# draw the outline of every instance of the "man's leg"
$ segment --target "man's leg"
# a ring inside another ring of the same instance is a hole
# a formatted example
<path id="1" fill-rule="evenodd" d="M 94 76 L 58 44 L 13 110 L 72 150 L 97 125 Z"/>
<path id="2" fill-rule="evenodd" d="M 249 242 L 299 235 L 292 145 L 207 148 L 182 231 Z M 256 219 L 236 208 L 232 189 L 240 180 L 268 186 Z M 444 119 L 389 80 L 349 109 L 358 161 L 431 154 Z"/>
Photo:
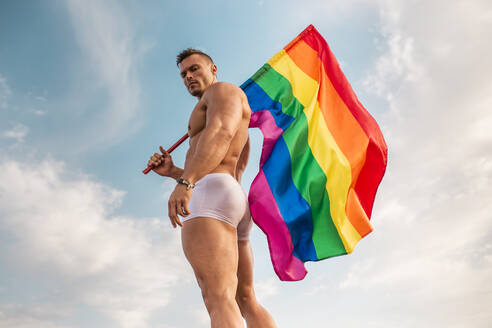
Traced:
<path id="1" fill-rule="evenodd" d="M 194 218 L 184 222 L 182 229 L 182 244 L 185 255 L 193 269 L 202 293 L 205 304 L 211 319 L 211 328 L 235 328 L 244 327 L 239 308 L 235 300 L 235 296 L 237 288 L 237 279 L 238 255 L 236 229 L 227 223 L 211 218 Z"/>
<path id="2" fill-rule="evenodd" d="M 248 240 L 238 240 L 238 250 L 239 256 L 237 277 L 238 275 L 238 286 L 236 294 L 236 300 L 239 306 L 242 315 L 246 320 L 248 328 L 272 328 L 277 327 L 272 317 L 265 308 L 259 304 L 256 298 L 253 286 L 253 255 L 250 243 Z"/>

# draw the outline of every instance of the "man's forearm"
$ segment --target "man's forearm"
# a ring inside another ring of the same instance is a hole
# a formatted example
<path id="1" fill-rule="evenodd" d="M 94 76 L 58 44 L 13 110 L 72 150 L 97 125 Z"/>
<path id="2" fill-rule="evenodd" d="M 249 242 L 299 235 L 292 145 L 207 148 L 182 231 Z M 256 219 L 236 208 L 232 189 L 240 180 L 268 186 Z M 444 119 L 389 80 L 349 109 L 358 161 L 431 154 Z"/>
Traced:
<path id="1" fill-rule="evenodd" d="M 232 136 L 226 133 L 220 131 L 215 133 L 203 131 L 199 141 L 196 146 L 196 150 L 191 158 L 187 159 L 182 176 L 188 181 L 194 183 L 200 179 L 218 166 L 224 158 L 232 140 Z"/>
<path id="2" fill-rule="evenodd" d="M 172 178 L 176 180 L 183 175 L 184 170 L 176 166 L 175 166 L 171 173 L 167 176 L 171 178 Z"/>

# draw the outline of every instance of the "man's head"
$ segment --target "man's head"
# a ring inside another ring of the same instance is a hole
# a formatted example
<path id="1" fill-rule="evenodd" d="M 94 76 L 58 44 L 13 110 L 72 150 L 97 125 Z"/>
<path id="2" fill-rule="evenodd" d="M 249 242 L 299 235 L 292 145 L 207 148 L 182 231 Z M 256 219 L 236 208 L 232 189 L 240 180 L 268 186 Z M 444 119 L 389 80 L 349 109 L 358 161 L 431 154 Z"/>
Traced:
<path id="1" fill-rule="evenodd" d="M 212 84 L 216 82 L 217 68 L 210 56 L 197 49 L 189 48 L 179 53 L 177 57 L 177 66 L 179 67 L 181 76 L 186 87 L 190 94 L 196 97 L 201 97 L 205 90 Z"/>

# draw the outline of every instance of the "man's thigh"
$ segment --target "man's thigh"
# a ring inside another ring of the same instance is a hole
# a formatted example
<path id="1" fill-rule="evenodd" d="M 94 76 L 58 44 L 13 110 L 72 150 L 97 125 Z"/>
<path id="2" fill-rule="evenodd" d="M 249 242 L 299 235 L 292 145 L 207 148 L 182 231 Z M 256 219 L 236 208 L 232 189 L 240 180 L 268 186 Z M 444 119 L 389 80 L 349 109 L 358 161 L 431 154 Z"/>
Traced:
<path id="1" fill-rule="evenodd" d="M 219 220 L 211 218 L 197 217 L 184 222 L 182 229 L 182 244 L 184 252 L 194 271 L 200 285 L 203 283 L 217 285 L 226 284 L 224 285 L 237 284 L 236 275 L 238 263 L 237 233 L 235 228 L 229 224 Z"/>

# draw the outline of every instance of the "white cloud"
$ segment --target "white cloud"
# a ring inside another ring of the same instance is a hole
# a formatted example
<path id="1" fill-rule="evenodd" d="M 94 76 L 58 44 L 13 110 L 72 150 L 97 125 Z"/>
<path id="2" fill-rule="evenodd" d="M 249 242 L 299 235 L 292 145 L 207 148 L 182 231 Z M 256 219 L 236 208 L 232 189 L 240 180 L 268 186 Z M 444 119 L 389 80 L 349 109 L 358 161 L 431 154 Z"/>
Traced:
<path id="1" fill-rule="evenodd" d="M 30 110 L 36 115 L 39 116 L 44 116 L 47 112 L 45 110 L 35 109 Z"/>
<path id="2" fill-rule="evenodd" d="M 280 283 L 277 278 L 273 277 L 269 278 L 261 281 L 257 283 L 255 283 L 255 292 L 258 299 L 261 302 L 265 301 L 267 298 L 278 294 Z"/>
<path id="3" fill-rule="evenodd" d="M 137 113 L 140 108 L 140 84 L 138 79 L 137 68 L 140 56 L 148 50 L 149 45 L 140 45 L 136 43 L 132 22 L 116 1 L 80 1 L 70 0 L 68 4 L 68 9 L 76 34 L 76 39 L 80 44 L 87 60 L 87 64 L 95 78 L 90 85 L 84 85 L 83 88 L 91 90 L 89 97 L 101 99 L 101 91 L 106 93 L 102 98 L 107 100 L 105 106 L 95 111 L 100 117 L 92 127 L 90 132 L 93 143 L 105 146 L 116 143 L 139 129 L 142 123 Z M 86 110 L 93 110 L 93 103 L 87 99 L 79 99 L 77 95 L 81 90 L 74 90 L 74 102 L 81 102 L 86 103 Z"/>
<path id="4" fill-rule="evenodd" d="M 202 307 L 197 308 L 192 311 L 195 321 L 202 326 L 208 326 L 206 325 L 210 324 L 210 318 L 205 306 L 200 306 Z"/>
<path id="5" fill-rule="evenodd" d="M 309 0 L 301 5 L 292 7 L 302 20 L 310 22 L 317 21 L 321 18 L 324 18 L 329 24 L 337 23 L 353 14 L 354 12 L 359 10 L 366 5 L 367 1 L 363 0 L 338 1 L 334 0 Z"/>
<path id="6" fill-rule="evenodd" d="M 492 306 L 490 278 L 492 274 L 491 252 L 492 236 L 492 205 L 489 200 L 492 193 L 492 132 L 488 123 L 492 121 L 492 97 L 490 93 L 492 82 L 488 77 L 492 74 L 492 64 L 482 59 L 492 56 L 492 46 L 486 40 L 492 38 L 492 8 L 487 1 L 465 2 L 453 2 L 437 1 L 416 3 L 404 1 L 377 1 L 381 9 L 382 35 L 386 42 L 386 49 L 369 73 L 365 84 L 368 90 L 387 100 L 390 110 L 379 121 L 389 147 L 388 169 L 377 198 L 373 215 L 374 231 L 369 238 L 374 248 L 369 253 L 366 248 L 357 251 L 366 253 L 367 259 L 355 262 L 348 274 L 338 285 L 339 290 L 346 292 L 354 291 L 382 295 L 374 301 L 382 307 L 400 306 L 391 309 L 392 315 L 380 320 L 387 326 L 411 327 L 416 326 L 429 327 L 437 325 L 449 327 L 486 327 L 492 318 L 487 309 Z M 390 290 L 393 297 L 383 297 Z M 397 321 L 410 316 L 414 319 Z"/>
<path id="7" fill-rule="evenodd" d="M 3 305 L 0 304 L 0 326 L 8 328 L 12 327 L 19 328 L 37 328 L 41 327 L 46 328 L 70 328 L 70 325 L 58 324 L 51 321 L 55 318 L 58 320 L 67 318 L 71 313 L 65 309 L 63 305 L 55 305 L 57 306 L 42 304 L 43 305 L 30 306 L 9 304 Z"/>
<path id="8" fill-rule="evenodd" d="M 412 37 L 405 37 L 398 31 L 385 32 L 388 34 L 388 52 L 379 58 L 376 64 L 376 69 L 373 73 L 374 75 L 368 76 L 363 85 L 369 90 L 380 96 L 385 96 L 387 100 L 391 101 L 398 89 L 394 90 L 392 88 L 395 82 L 399 82 L 407 80 L 414 81 L 423 79 L 421 68 L 414 61 L 414 41 Z"/>
<path id="9" fill-rule="evenodd" d="M 140 219 L 116 216 L 111 213 L 121 204 L 124 193 L 93 181 L 87 176 L 71 173 L 64 163 L 48 159 L 27 164 L 3 158 L 0 162 L 0 218 L 1 230 L 7 237 L 0 240 L 0 265 L 19 272 L 37 286 L 48 286 L 49 291 L 33 291 L 28 303 L 39 302 L 39 306 L 62 306 L 69 311 L 80 311 L 80 304 L 113 320 L 121 327 L 147 327 L 151 313 L 166 306 L 170 302 L 171 288 L 180 282 L 191 281 L 180 251 L 179 234 L 171 228 L 167 220 L 154 218 Z M 6 305 L 1 308 L 0 322 L 25 322 L 24 327 L 33 327 L 28 323 L 34 320 L 32 314 L 18 315 L 19 311 L 5 311 Z M 41 319 L 57 328 L 59 315 L 48 313 Z"/>
<path id="10" fill-rule="evenodd" d="M 161 186 L 162 190 L 162 197 L 166 202 L 166 204 L 176 185 L 176 182 L 172 179 L 164 179 Z"/>
<path id="11" fill-rule="evenodd" d="M 3 77 L 0 73 L 0 109 L 6 109 L 8 106 L 8 99 L 11 94 L 11 91 L 9 86 L 5 77 Z"/>
<path id="12" fill-rule="evenodd" d="M 25 142 L 24 141 L 24 139 L 27 135 L 29 131 L 28 127 L 20 123 L 16 123 L 12 128 L 8 130 L 3 132 L 2 136 L 5 138 L 14 139 L 19 143 Z"/>

